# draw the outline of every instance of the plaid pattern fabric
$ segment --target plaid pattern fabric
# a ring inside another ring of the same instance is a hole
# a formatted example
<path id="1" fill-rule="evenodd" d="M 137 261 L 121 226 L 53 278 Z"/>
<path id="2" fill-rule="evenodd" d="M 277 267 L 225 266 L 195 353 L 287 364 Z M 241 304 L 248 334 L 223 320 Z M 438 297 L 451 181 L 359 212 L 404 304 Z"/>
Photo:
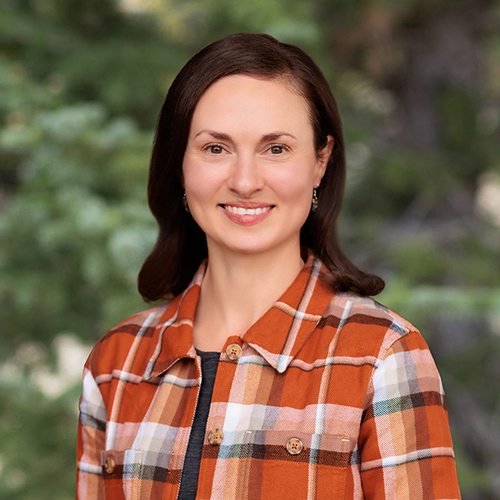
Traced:
<path id="1" fill-rule="evenodd" d="M 201 464 L 197 498 L 202 499 L 431 499 L 460 499 L 443 387 L 432 357 L 419 332 L 411 324 L 372 300 L 349 294 L 333 294 L 321 279 L 326 270 L 320 261 L 311 256 L 300 274 L 278 302 L 241 337 L 229 337 L 226 345 L 233 348 L 222 351 L 214 388 Z M 192 325 L 204 269 L 203 264 L 188 289 L 171 303 L 136 314 L 109 331 L 97 344 L 85 365 L 78 437 L 77 498 L 81 500 L 118 499 L 177 499 L 183 464 L 201 381 L 201 365 L 192 343 Z M 227 355 L 239 351 L 233 346 L 241 346 L 241 357 Z"/>

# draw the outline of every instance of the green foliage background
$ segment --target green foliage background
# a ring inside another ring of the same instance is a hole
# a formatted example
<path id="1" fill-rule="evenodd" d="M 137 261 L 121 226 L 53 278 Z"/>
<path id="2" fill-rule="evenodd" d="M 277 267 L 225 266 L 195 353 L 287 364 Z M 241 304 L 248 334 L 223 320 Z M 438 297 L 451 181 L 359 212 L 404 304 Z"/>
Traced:
<path id="1" fill-rule="evenodd" d="M 435 355 L 447 392 L 463 499 L 500 499 L 500 29 L 499 0 L 313 0 L 309 1 L 225 0 L 5 0 L 0 8 L 0 499 L 68 499 L 74 496 L 75 440 L 80 370 L 92 344 L 113 324 L 144 307 L 135 288 L 136 275 L 157 233 L 146 199 L 147 168 L 155 120 L 169 84 L 184 62 L 198 49 L 217 38 L 238 31 L 267 32 L 286 42 L 296 43 L 315 57 L 332 84 L 344 121 L 348 149 L 349 181 L 341 227 L 343 243 L 355 262 L 387 279 L 387 289 L 378 299 L 419 326 Z"/>

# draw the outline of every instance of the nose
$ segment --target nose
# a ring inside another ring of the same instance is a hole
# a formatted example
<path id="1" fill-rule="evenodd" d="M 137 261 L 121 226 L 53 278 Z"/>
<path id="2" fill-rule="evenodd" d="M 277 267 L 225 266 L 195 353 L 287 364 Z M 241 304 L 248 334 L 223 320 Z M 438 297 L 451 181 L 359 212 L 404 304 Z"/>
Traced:
<path id="1" fill-rule="evenodd" d="M 262 189 L 265 182 L 263 173 L 259 167 L 258 163 L 253 155 L 251 153 L 247 154 L 238 154 L 231 166 L 231 170 L 227 180 L 227 185 L 230 190 L 242 197 L 249 197 L 254 193 Z"/>

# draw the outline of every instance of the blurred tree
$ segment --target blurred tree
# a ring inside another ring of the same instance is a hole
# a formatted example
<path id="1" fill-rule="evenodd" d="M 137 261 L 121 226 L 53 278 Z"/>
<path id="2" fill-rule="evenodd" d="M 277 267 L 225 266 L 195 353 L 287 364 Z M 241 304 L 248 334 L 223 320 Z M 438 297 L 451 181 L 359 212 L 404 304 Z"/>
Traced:
<path id="1" fill-rule="evenodd" d="M 167 37 L 160 35 L 150 15 L 126 16 L 115 2 L 46 1 L 7 1 L 0 5 L 0 275 L 0 395 L 1 440 L 0 455 L 0 499 L 66 499 L 74 497 L 75 451 L 79 374 L 75 377 L 62 362 L 69 354 L 55 349 L 65 332 L 77 333 L 88 348 L 111 324 L 143 306 L 135 289 L 136 271 L 155 238 L 155 224 L 147 209 L 145 189 L 152 127 L 167 84 L 177 70 L 175 59 L 186 59 Z M 80 374 L 85 356 L 78 356 L 74 361 Z"/>

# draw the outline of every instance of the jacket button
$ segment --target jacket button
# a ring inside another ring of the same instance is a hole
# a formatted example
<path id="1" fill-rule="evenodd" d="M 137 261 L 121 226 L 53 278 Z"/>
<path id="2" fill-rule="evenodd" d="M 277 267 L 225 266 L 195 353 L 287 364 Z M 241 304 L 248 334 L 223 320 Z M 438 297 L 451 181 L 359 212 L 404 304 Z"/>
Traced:
<path id="1" fill-rule="evenodd" d="M 104 465 L 104 469 L 106 473 L 106 474 L 111 475 L 114 473 L 116 467 L 116 463 L 113 457 L 108 457 L 105 462 Z"/>
<path id="2" fill-rule="evenodd" d="M 214 429 L 209 432 L 208 439 L 209 443 L 213 445 L 218 445 L 222 442 L 223 438 L 223 434 L 222 430 L 218 429 Z"/>
<path id="3" fill-rule="evenodd" d="M 297 455 L 301 453 L 304 447 L 302 442 L 300 439 L 296 438 L 290 438 L 286 444 L 286 448 L 288 452 L 292 455 Z"/>
<path id="4" fill-rule="evenodd" d="M 236 344 L 232 344 L 227 347 L 226 352 L 227 355 L 230 360 L 237 360 L 241 357 L 242 353 L 242 349 L 240 345 Z"/>

